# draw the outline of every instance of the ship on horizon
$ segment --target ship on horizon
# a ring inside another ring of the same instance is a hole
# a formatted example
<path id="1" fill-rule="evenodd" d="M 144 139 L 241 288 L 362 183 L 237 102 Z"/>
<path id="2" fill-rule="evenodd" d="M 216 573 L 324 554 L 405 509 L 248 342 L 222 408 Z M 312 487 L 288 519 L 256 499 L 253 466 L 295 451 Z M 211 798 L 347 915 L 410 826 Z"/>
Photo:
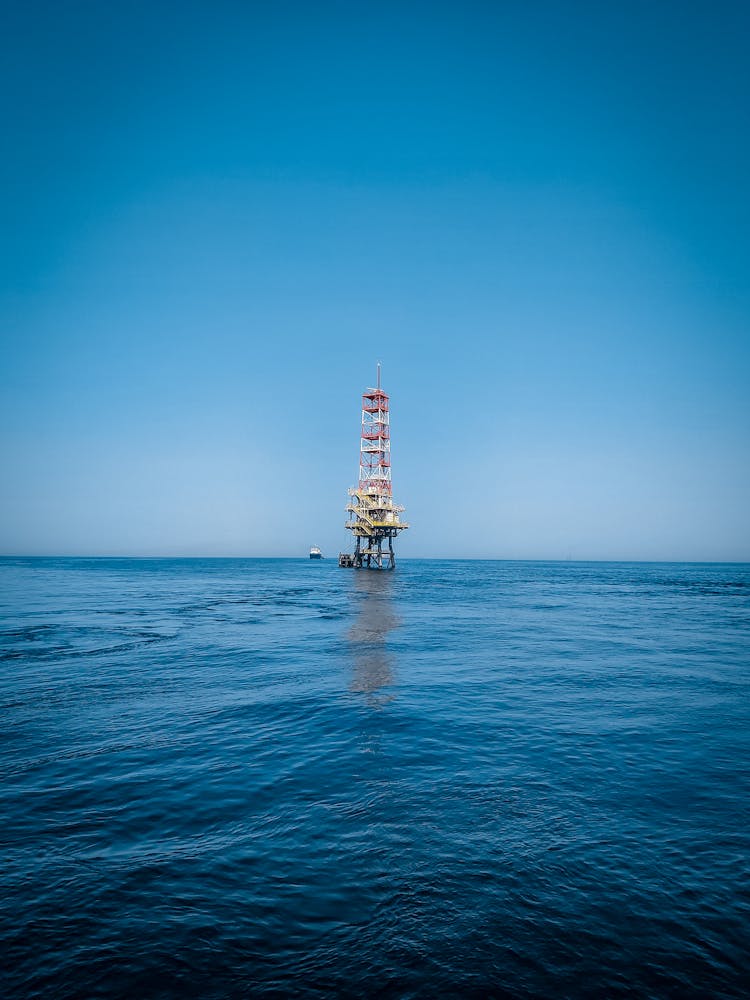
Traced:
<path id="1" fill-rule="evenodd" d="M 316 546 L 312 546 L 310 549 L 309 559 L 324 559 L 322 552 L 320 548 Z"/>

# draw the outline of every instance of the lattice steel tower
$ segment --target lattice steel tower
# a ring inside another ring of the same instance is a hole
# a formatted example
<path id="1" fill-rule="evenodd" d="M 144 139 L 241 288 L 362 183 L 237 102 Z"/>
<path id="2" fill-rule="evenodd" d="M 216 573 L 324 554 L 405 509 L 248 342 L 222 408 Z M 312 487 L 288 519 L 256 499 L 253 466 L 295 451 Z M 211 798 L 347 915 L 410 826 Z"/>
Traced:
<path id="1" fill-rule="evenodd" d="M 389 396 L 381 388 L 381 365 L 377 365 L 377 387 L 369 389 L 363 394 L 359 476 L 358 486 L 348 491 L 352 501 L 346 506 L 350 516 L 345 528 L 352 531 L 355 541 L 354 555 L 341 553 L 338 564 L 345 566 L 394 569 L 395 565 L 393 542 L 398 533 L 409 526 L 398 518 L 404 508 L 393 503 L 391 482 Z M 387 539 L 388 545 L 387 551 L 383 552 L 383 544 Z"/>

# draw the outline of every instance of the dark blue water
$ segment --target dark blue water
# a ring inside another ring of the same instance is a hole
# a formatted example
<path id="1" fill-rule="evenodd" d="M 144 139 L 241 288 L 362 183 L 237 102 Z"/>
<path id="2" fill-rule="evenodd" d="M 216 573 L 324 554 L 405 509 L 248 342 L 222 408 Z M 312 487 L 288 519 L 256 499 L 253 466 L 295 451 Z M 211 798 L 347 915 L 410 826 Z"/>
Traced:
<path id="1" fill-rule="evenodd" d="M 2 663 L 0 945 L 4 996 L 85 997 L 363 996 L 736 997 L 743 996 L 750 936 L 750 566 L 402 561 L 394 574 L 338 569 L 332 561 L 0 560 Z"/>

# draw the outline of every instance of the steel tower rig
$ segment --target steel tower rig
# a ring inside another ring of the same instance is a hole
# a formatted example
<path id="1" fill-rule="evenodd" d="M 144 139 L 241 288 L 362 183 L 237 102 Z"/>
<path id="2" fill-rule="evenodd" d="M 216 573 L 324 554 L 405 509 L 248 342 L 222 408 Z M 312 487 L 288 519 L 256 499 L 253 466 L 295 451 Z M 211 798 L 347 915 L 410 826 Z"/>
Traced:
<path id="1" fill-rule="evenodd" d="M 377 365 L 377 387 L 368 389 L 362 396 L 362 420 L 358 487 L 348 490 L 351 500 L 346 509 L 349 513 L 349 519 L 345 526 L 352 531 L 355 541 L 354 554 L 342 553 L 339 559 L 340 566 L 394 569 L 396 565 L 392 539 L 409 526 L 398 517 L 404 508 L 393 503 L 392 494 L 390 450 L 389 397 L 381 388 L 381 365 Z M 387 540 L 388 549 L 383 552 L 383 543 Z"/>

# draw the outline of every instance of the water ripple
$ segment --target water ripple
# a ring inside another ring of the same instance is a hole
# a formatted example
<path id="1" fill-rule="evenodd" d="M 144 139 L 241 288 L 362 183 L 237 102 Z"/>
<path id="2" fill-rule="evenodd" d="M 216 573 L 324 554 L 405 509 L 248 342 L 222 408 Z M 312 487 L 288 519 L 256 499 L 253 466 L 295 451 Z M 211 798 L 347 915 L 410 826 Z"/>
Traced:
<path id="1" fill-rule="evenodd" d="M 736 566 L 403 562 L 395 574 L 343 572 L 331 563 L 261 560 L 0 560 L 0 705 L 3 709 L 0 910 L 3 996 L 35 997 L 397 996 L 402 997 L 744 997 L 750 890 L 750 568 Z"/>

